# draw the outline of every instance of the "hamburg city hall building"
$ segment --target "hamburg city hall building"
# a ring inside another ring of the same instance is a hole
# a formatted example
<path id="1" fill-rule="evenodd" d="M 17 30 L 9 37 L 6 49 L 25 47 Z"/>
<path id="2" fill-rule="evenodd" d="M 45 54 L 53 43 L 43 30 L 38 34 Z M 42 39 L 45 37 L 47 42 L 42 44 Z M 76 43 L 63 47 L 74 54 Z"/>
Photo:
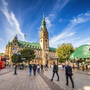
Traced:
<path id="1" fill-rule="evenodd" d="M 11 55 L 15 52 L 19 52 L 17 51 L 21 50 L 25 48 L 29 48 L 34 50 L 35 52 L 35 57 L 36 55 L 35 59 L 34 59 L 29 63 L 34 64 L 41 64 L 45 65 L 47 62 L 49 66 L 50 65 L 54 62 L 58 63 L 57 62 L 57 61 L 55 57 L 56 57 L 56 48 L 49 47 L 49 34 L 47 30 L 46 24 L 44 16 L 44 15 L 43 13 L 43 18 L 41 27 L 39 35 L 39 43 L 32 42 L 32 43 L 27 42 L 18 40 L 18 38 L 16 34 L 14 38 L 11 42 L 8 42 L 7 46 L 6 44 L 5 54 L 10 60 Z"/>

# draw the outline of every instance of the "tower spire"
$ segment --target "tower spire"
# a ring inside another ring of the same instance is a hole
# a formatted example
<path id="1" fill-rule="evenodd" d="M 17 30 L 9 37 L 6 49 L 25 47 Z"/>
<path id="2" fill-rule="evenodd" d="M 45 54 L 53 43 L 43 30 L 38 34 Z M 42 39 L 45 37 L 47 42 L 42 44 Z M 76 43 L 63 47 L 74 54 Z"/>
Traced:
<path id="1" fill-rule="evenodd" d="M 43 12 L 43 19 L 44 17 L 44 10 Z"/>
<path id="2" fill-rule="evenodd" d="M 46 27 L 46 24 L 44 14 L 44 10 L 43 12 L 43 16 L 42 25 L 41 26 L 44 31 Z"/>
<path id="3" fill-rule="evenodd" d="M 43 13 L 43 21 L 45 22 L 44 14 L 44 10 Z"/>

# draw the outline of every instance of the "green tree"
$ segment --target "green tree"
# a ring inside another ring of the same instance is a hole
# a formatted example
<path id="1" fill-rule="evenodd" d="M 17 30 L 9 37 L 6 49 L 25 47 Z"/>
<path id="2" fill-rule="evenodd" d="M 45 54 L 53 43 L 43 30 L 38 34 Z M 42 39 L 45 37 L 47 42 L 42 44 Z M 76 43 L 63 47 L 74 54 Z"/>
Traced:
<path id="1" fill-rule="evenodd" d="M 34 50 L 27 48 L 24 49 L 20 51 L 21 55 L 21 58 L 24 58 L 29 61 L 28 62 L 29 64 L 31 60 L 35 58 L 35 55 L 34 52 L 35 54 Z"/>
<path id="2" fill-rule="evenodd" d="M 56 51 L 58 57 L 60 57 L 59 61 L 62 62 L 66 62 L 64 61 L 69 60 L 69 58 L 70 54 L 74 52 L 75 50 L 72 45 L 71 43 L 65 43 L 67 44 L 63 43 L 62 45 L 59 45 Z"/>
<path id="3" fill-rule="evenodd" d="M 21 56 L 17 56 L 17 63 L 21 63 L 22 61 Z M 12 55 L 11 57 L 11 61 L 14 63 L 15 63 L 15 59 L 16 55 Z"/>

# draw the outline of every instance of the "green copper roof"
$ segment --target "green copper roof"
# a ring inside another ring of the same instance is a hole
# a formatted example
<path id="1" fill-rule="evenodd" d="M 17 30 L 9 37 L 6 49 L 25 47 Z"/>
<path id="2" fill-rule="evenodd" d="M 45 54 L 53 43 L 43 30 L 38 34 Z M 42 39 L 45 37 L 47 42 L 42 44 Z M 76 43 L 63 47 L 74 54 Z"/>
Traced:
<path id="1" fill-rule="evenodd" d="M 18 41 L 19 47 L 22 43 L 22 49 L 24 47 L 24 43 L 26 48 L 28 44 L 28 49 L 30 46 L 30 44 L 32 49 L 34 47 L 35 50 L 35 46 L 37 50 L 39 46 L 39 50 L 41 46 L 37 43 L 33 42 L 31 43 L 22 41 Z"/>
<path id="2" fill-rule="evenodd" d="M 33 49 L 33 46 L 35 50 L 35 46 L 37 50 L 39 46 L 39 49 L 42 47 L 38 44 L 40 43 L 31 42 L 33 43 L 21 41 L 18 40 L 18 44 L 20 48 L 21 44 L 22 44 L 22 49 L 24 47 L 24 43 L 26 48 L 27 48 L 27 44 L 29 49 L 31 44 L 31 49 Z M 56 48 L 50 47 L 49 46 L 49 50 L 54 51 L 56 51 Z M 10 42 L 13 43 L 13 40 Z M 9 42 L 9 46 L 10 48 L 10 44 Z"/>
<path id="3" fill-rule="evenodd" d="M 75 59 L 75 54 L 73 53 L 72 52 L 69 58 L 71 60 Z"/>
<path id="4" fill-rule="evenodd" d="M 79 47 L 75 50 L 75 52 L 74 53 L 77 58 L 90 58 L 90 53 L 89 48 L 90 50 L 90 45 L 83 45 Z"/>
<path id="5" fill-rule="evenodd" d="M 44 31 L 46 27 L 45 16 L 44 18 L 44 13 L 43 11 L 43 15 L 42 26 L 41 27 L 43 31 Z"/>
<path id="6" fill-rule="evenodd" d="M 49 50 L 57 51 L 56 50 L 56 48 L 50 47 L 49 46 Z"/>

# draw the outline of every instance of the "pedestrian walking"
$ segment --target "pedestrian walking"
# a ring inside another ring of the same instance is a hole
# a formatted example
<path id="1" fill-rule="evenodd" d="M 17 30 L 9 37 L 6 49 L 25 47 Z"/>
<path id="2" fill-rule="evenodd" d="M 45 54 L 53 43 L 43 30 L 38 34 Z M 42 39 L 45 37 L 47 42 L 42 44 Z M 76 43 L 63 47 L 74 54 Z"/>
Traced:
<path id="1" fill-rule="evenodd" d="M 72 74 L 73 76 L 71 65 L 70 67 L 67 63 L 67 67 L 66 65 L 65 69 L 66 81 L 66 85 L 68 85 L 68 76 L 70 78 L 72 85 L 73 89 L 74 87 L 74 83 L 72 78 Z"/>
<path id="2" fill-rule="evenodd" d="M 33 68 L 34 77 L 36 74 L 36 69 L 37 67 L 34 63 Z"/>
<path id="3" fill-rule="evenodd" d="M 65 66 L 63 63 L 62 66 L 63 71 Z"/>
<path id="4" fill-rule="evenodd" d="M 86 72 L 88 69 L 88 65 L 86 63 Z"/>
<path id="5" fill-rule="evenodd" d="M 43 71 L 43 65 L 41 63 L 41 71 Z"/>
<path id="6" fill-rule="evenodd" d="M 29 73 L 31 77 L 32 71 L 32 66 L 33 65 L 29 64 Z"/>
<path id="7" fill-rule="evenodd" d="M 54 61 L 53 64 L 53 75 L 51 80 L 52 82 L 55 74 L 56 73 L 58 79 L 56 80 L 59 81 L 58 69 L 58 67 L 55 63 Z"/>
<path id="8" fill-rule="evenodd" d="M 9 65 L 9 71 L 11 66 L 12 65 Z"/>
<path id="9" fill-rule="evenodd" d="M 40 69 L 40 65 L 38 64 L 37 69 L 39 74 Z"/>

